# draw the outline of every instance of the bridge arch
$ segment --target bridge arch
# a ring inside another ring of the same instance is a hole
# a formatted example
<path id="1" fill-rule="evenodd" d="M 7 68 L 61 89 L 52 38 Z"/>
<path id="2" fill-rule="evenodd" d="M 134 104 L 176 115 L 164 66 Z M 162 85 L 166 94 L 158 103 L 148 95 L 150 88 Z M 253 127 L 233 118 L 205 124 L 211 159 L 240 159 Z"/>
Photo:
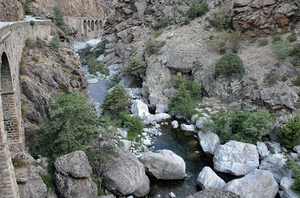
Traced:
<path id="1" fill-rule="evenodd" d="M 3 118 L 4 128 L 1 134 L 5 133 L 6 134 L 1 136 L 5 137 L 6 136 L 7 141 L 10 143 L 19 143 L 20 141 L 20 133 L 17 115 L 17 109 L 15 101 L 15 91 L 13 85 L 11 71 L 9 60 L 7 55 L 4 51 L 1 56 L 1 96 L 2 100 Z"/>
<path id="2" fill-rule="evenodd" d="M 91 23 L 91 30 L 94 31 L 95 30 L 94 25 L 94 20 L 92 20 Z"/>

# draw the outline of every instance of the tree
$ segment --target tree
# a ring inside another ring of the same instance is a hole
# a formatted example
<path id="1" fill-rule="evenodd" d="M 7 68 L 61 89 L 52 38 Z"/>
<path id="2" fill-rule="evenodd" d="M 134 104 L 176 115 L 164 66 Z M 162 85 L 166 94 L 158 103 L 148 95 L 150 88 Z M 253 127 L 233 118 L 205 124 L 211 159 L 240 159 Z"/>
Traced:
<path id="1" fill-rule="evenodd" d="M 26 0 L 24 4 L 24 9 L 25 15 L 30 15 L 31 14 L 31 10 L 30 5 L 27 0 Z"/>
<path id="2" fill-rule="evenodd" d="M 300 134 L 300 115 L 294 117 L 289 119 L 287 123 L 283 126 L 279 134 L 280 141 L 284 147 L 285 146 L 287 148 L 291 148 L 297 144 L 298 142 L 299 144 Z"/>
<path id="3" fill-rule="evenodd" d="M 101 107 L 102 107 L 104 116 L 105 115 L 107 115 L 113 118 L 117 118 L 120 114 L 120 113 L 124 111 L 128 111 L 128 109 L 131 103 L 130 96 L 124 86 L 119 83 L 109 92 L 107 94 L 105 98 Z"/>
<path id="4" fill-rule="evenodd" d="M 215 67 L 215 72 L 216 76 L 218 76 L 222 74 L 229 76 L 238 77 L 242 76 L 245 72 L 245 68 L 244 68 L 242 59 L 236 54 L 229 52 L 224 55 L 216 62 Z"/>
<path id="5" fill-rule="evenodd" d="M 53 8 L 54 14 L 54 15 L 52 19 L 54 24 L 60 28 L 67 36 L 68 34 L 68 30 L 65 22 L 63 18 L 63 14 L 58 6 L 56 6 Z"/>
<path id="6" fill-rule="evenodd" d="M 43 132 L 40 136 L 40 140 L 42 155 L 46 156 L 53 160 L 57 157 L 64 154 L 78 150 L 83 150 L 97 132 L 98 128 L 97 126 L 99 121 L 97 116 L 93 108 L 88 105 L 85 95 L 80 92 L 72 92 L 74 93 L 67 94 L 63 93 L 59 95 L 55 102 L 52 103 L 47 106 L 50 112 L 50 119 L 43 124 Z"/>
<path id="7" fill-rule="evenodd" d="M 187 90 L 186 86 L 182 83 L 179 87 L 177 91 L 176 91 L 171 99 L 169 106 L 169 110 L 170 114 L 177 115 L 182 115 L 185 117 L 191 117 L 194 112 L 195 102 L 192 98 L 189 90 Z"/>

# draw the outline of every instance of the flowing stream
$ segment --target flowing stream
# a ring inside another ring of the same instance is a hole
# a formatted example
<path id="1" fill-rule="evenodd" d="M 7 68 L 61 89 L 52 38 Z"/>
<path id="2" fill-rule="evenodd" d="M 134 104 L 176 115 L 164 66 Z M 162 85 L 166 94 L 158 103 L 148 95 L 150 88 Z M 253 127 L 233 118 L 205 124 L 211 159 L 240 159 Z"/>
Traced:
<path id="1" fill-rule="evenodd" d="M 155 198 L 159 195 L 163 198 L 170 198 L 169 193 L 172 192 L 178 197 L 183 198 L 187 196 L 195 193 L 201 189 L 197 185 L 197 178 L 203 167 L 206 166 L 213 167 L 212 156 L 204 153 L 201 148 L 198 141 L 197 137 L 197 133 L 189 132 L 184 132 L 179 129 L 173 129 L 170 124 L 168 125 L 162 125 L 160 129 L 162 135 L 157 137 L 153 136 L 152 141 L 153 143 L 149 150 L 155 152 L 162 149 L 167 149 L 172 151 L 183 158 L 186 164 L 186 169 L 187 177 L 182 180 L 159 180 L 150 177 L 151 183 L 151 189 L 148 198 Z M 93 83 L 89 83 L 88 88 L 91 97 L 97 105 L 101 105 L 105 97 L 107 92 L 114 84 L 107 80 L 99 80 L 95 79 L 89 75 L 86 67 L 82 67 L 82 69 L 85 73 L 88 81 L 90 82 L 94 81 Z M 228 175 L 216 172 L 217 174 L 223 178 L 226 182 L 232 178 Z"/>

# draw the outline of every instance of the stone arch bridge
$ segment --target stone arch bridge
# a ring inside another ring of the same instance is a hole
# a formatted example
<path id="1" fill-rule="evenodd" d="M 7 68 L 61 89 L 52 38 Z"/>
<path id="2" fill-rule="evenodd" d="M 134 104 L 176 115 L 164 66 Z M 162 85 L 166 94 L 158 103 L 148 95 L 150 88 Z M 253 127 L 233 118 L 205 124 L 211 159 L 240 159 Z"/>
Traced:
<path id="1" fill-rule="evenodd" d="M 30 21 L 6 22 L 0 22 L 0 103 L 0 198 L 16 198 L 20 197 L 18 188 L 11 159 L 11 154 L 24 150 L 25 144 L 24 128 L 22 123 L 22 119 L 20 97 L 19 74 L 19 65 L 22 57 L 22 53 L 26 39 L 30 38 L 36 41 L 36 38 L 49 39 L 52 21 L 47 20 L 35 20 L 34 24 L 30 23 Z M 101 36 L 102 24 L 102 20 L 98 19 L 67 17 L 67 24 L 77 28 L 80 34 L 80 40 L 84 40 Z"/>

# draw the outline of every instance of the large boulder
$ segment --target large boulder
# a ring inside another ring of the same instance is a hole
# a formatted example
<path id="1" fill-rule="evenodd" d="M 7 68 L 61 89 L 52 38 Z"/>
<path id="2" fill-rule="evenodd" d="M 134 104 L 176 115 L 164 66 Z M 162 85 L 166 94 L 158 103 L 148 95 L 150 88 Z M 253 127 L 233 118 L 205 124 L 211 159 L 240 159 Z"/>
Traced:
<path id="1" fill-rule="evenodd" d="M 222 189 L 218 189 L 210 188 L 209 189 L 205 189 L 201 191 L 187 197 L 185 198 L 242 198 L 242 197 L 234 193 L 227 190 Z"/>
<path id="2" fill-rule="evenodd" d="M 285 168 L 284 166 L 286 162 L 285 156 L 282 154 L 276 153 L 278 154 L 273 154 L 262 160 L 259 166 L 259 169 L 263 170 L 267 170 L 271 172 L 273 175 L 273 176 L 277 183 L 280 183 L 283 177 L 291 177 L 291 171 Z"/>
<path id="3" fill-rule="evenodd" d="M 105 188 L 116 195 L 120 196 L 129 195 L 133 195 L 137 197 L 142 197 L 148 194 L 150 190 L 150 181 L 145 173 L 145 169 L 143 165 L 137 160 L 136 156 L 128 151 L 123 150 L 118 152 L 118 156 L 111 159 L 105 164 L 105 170 L 103 173 L 103 184 Z"/>
<path id="4" fill-rule="evenodd" d="M 76 151 L 71 153 L 67 154 L 56 159 L 54 163 L 55 169 L 55 183 L 58 194 L 62 197 L 67 198 L 97 198 L 97 187 L 95 183 L 91 180 L 92 169 L 90 165 L 84 152 L 82 151 Z"/>
<path id="5" fill-rule="evenodd" d="M 202 170 L 199 174 L 197 180 L 197 184 L 201 187 L 205 189 L 210 188 L 216 188 L 221 189 L 225 187 L 225 181 L 218 176 L 210 167 L 207 166 L 202 169 Z"/>
<path id="6" fill-rule="evenodd" d="M 244 175 L 248 173 L 252 170 L 257 168 L 259 165 L 259 154 L 258 154 L 256 146 L 252 144 L 244 143 L 236 141 L 230 141 L 223 145 L 220 145 L 216 150 L 214 154 L 213 163 L 214 161 L 214 168 L 219 171 L 222 172 L 228 173 L 239 176 L 240 175 Z"/>
<path id="7" fill-rule="evenodd" d="M 139 159 L 144 165 L 148 173 L 158 179 L 170 180 L 175 179 L 183 179 L 186 175 L 186 166 L 184 160 L 173 152 L 169 150 L 163 149 L 165 150 L 160 150 L 155 153 L 151 152 L 147 152 L 140 156 Z"/>
<path id="8" fill-rule="evenodd" d="M 291 186 L 292 186 L 295 180 L 290 177 L 283 177 L 281 181 L 280 182 L 280 186 L 283 191 L 285 195 L 284 197 L 291 198 L 300 198 L 300 195 L 296 193 L 292 190 L 291 191 Z"/>
<path id="9" fill-rule="evenodd" d="M 47 196 L 47 189 L 46 185 L 40 175 L 40 173 L 44 173 L 43 172 L 40 167 L 30 166 L 29 167 L 21 168 L 16 168 L 15 173 L 16 173 L 16 177 L 18 184 L 20 195 L 23 198 L 46 198 Z"/>
<path id="10" fill-rule="evenodd" d="M 142 119 L 143 119 L 150 114 L 149 111 L 148 106 L 140 100 L 137 99 L 133 101 L 131 108 L 131 112 Z"/>
<path id="11" fill-rule="evenodd" d="M 209 131 L 205 132 L 199 132 L 198 134 L 198 138 L 203 151 L 207 153 L 214 154 L 214 153 L 216 149 L 220 144 L 220 140 L 218 136 L 214 133 L 212 131 Z"/>
<path id="12" fill-rule="evenodd" d="M 242 178 L 233 180 L 227 183 L 224 189 L 228 190 L 245 198 L 257 198 L 261 197 L 266 198 L 275 198 L 275 197 L 278 192 L 278 185 L 273 176 L 271 172 L 263 170 L 255 169 L 250 172 Z"/>

